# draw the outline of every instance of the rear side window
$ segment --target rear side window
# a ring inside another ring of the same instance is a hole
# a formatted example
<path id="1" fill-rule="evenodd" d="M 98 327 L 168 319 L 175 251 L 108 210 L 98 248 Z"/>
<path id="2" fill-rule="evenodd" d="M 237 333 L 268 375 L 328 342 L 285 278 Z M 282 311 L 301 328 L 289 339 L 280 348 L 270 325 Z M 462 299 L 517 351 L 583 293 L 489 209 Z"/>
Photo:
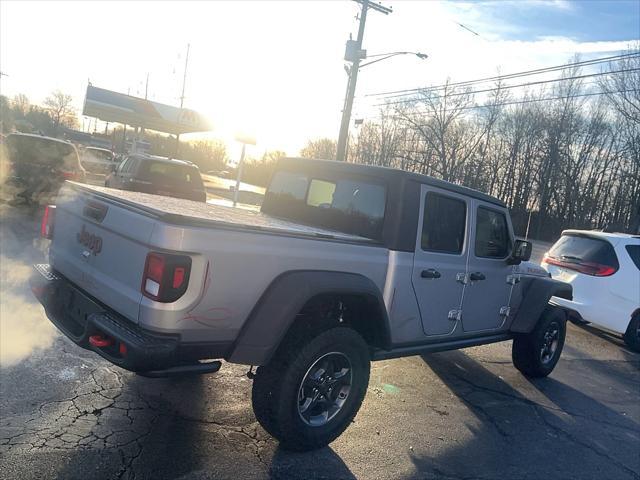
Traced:
<path id="1" fill-rule="evenodd" d="M 611 244 L 605 240 L 579 235 L 563 235 L 551 249 L 548 254 L 549 257 L 562 260 L 581 262 L 587 262 L 600 265 L 604 265 L 618 269 L 619 265 L 617 257 Z"/>
<path id="2" fill-rule="evenodd" d="M 625 247 L 628 253 L 636 267 L 640 270 L 640 245 L 628 245 Z"/>
<path id="3" fill-rule="evenodd" d="M 126 166 L 124 169 L 124 173 L 129 173 L 134 172 L 139 162 L 137 159 L 133 158 L 129 158 L 129 159 Z"/>
<path id="4" fill-rule="evenodd" d="M 431 192 L 428 192 L 425 199 L 424 215 L 421 242 L 421 248 L 426 251 L 457 254 L 462 252 L 464 242 L 466 221 L 466 203 L 461 200 Z"/>
<path id="5" fill-rule="evenodd" d="M 510 240 L 506 217 L 503 213 L 483 207 L 479 207 L 477 213 L 475 248 L 475 253 L 476 257 L 492 258 L 505 258 L 509 252 Z"/>
<path id="6" fill-rule="evenodd" d="M 129 159 L 127 158 L 121 162 L 117 169 L 119 173 L 123 173 L 125 170 L 129 161 Z"/>

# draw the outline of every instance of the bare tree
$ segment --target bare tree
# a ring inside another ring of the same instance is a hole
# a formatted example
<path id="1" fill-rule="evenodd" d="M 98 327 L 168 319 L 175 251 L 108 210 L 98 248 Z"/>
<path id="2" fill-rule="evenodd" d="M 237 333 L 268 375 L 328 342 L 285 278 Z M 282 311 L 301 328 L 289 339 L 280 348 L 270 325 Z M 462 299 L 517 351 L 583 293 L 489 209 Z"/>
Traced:
<path id="1" fill-rule="evenodd" d="M 67 126 L 74 126 L 77 121 L 75 110 L 72 105 L 73 99 L 70 95 L 64 93 L 59 90 L 56 90 L 43 102 L 45 107 L 52 119 L 54 126 L 54 130 L 57 134 L 60 125 Z"/>
<path id="2" fill-rule="evenodd" d="M 25 117 L 28 112 L 29 112 L 30 108 L 30 102 L 28 98 L 25 94 L 18 94 L 14 96 L 12 101 L 13 105 L 13 111 L 21 117 Z"/>
<path id="3" fill-rule="evenodd" d="M 580 71 L 574 66 L 568 67 L 551 88 L 526 93 L 515 103 L 498 82 L 487 97 L 476 98 L 480 94 L 446 84 L 442 87 L 426 89 L 407 101 L 395 102 L 392 113 L 363 124 L 353 142 L 353 162 L 393 166 L 434 176 L 493 194 L 504 200 L 511 210 L 516 232 L 523 234 L 531 217 L 531 233 L 539 238 L 554 239 L 565 228 L 606 228 L 636 232 L 640 227 L 640 77 L 638 57 L 628 57 L 609 66 L 610 73 L 599 84 L 605 96 L 584 96 L 592 91 L 579 79 Z"/>
<path id="4" fill-rule="evenodd" d="M 330 160 L 335 160 L 336 154 L 337 143 L 335 140 L 328 138 L 322 138 L 308 141 L 305 147 L 300 150 L 300 156 L 304 158 L 310 158 Z"/>
<path id="5" fill-rule="evenodd" d="M 607 75 L 602 76 L 599 81 L 599 86 L 606 95 L 609 101 L 615 110 L 627 120 L 640 125 L 640 56 L 627 56 L 610 63 L 605 71 L 614 72 L 620 72 L 615 74 Z M 640 42 L 636 42 L 634 46 L 630 48 L 627 53 L 632 54 L 640 54 Z"/>

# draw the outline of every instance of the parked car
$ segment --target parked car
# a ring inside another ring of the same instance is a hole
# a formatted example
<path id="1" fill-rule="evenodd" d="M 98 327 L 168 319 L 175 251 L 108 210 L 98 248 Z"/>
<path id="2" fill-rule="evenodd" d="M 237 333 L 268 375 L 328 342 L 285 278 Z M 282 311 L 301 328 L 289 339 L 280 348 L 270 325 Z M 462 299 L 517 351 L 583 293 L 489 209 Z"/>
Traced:
<path id="1" fill-rule="evenodd" d="M 545 256 L 541 264 L 553 278 L 569 283 L 573 288 L 573 299 L 554 298 L 552 302 L 566 310 L 570 319 L 577 323 L 591 323 L 622 335 L 628 346 L 636 351 L 640 351 L 640 235 L 634 235 L 596 231 L 566 230 Z"/>
<path id="2" fill-rule="evenodd" d="M 190 162 L 162 157 L 143 154 L 129 155 L 104 182 L 107 187 L 186 199 L 204 202 L 206 201 L 206 193 L 198 167 Z"/>
<path id="3" fill-rule="evenodd" d="M 84 182 L 86 177 L 84 169 L 81 165 L 77 151 L 74 145 L 65 141 L 49 137 L 31 134 L 13 133 L 6 137 L 6 142 L 10 163 L 9 177 L 6 183 L 14 189 L 13 195 L 29 202 L 45 201 L 50 202 L 66 179 L 78 182 Z"/>
<path id="4" fill-rule="evenodd" d="M 549 376 L 561 356 L 565 335 L 565 311 L 547 303 L 552 296 L 571 299 L 571 285 L 550 278 L 545 270 L 530 262 L 531 243 L 515 239 L 507 205 L 492 196 L 426 176 L 393 169 L 318 160 L 281 159 L 259 212 L 123 191 L 68 184 L 43 220 L 43 232 L 52 239 L 48 265 L 37 265 L 30 285 L 53 323 L 78 345 L 94 351 L 114 364 L 150 377 L 214 372 L 221 368 L 221 360 L 258 367 L 247 374 L 254 379 L 252 400 L 258 422 L 287 449 L 308 450 L 324 446 L 339 436 L 356 416 L 367 390 L 371 361 L 435 352 L 511 340 L 514 366 L 529 377 Z"/>
<path id="5" fill-rule="evenodd" d="M 111 174 L 117 165 L 117 161 L 113 152 L 107 149 L 95 147 L 86 147 L 82 152 L 81 162 L 86 171 L 91 173 L 104 175 Z"/>

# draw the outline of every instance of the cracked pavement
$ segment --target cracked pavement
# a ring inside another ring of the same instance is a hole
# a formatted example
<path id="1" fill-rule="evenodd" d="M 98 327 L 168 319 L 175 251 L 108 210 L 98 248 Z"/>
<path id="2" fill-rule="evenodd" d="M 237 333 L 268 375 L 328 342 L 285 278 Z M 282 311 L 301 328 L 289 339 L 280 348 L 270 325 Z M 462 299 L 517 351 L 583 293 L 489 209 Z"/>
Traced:
<path id="1" fill-rule="evenodd" d="M 367 397 L 352 426 L 328 448 L 304 454 L 285 452 L 257 423 L 250 407 L 251 380 L 246 377 L 246 367 L 227 364 L 215 375 L 166 379 L 147 379 L 125 371 L 80 348 L 58 333 L 49 323 L 25 284 L 29 264 L 43 260 L 42 245 L 37 238 L 38 214 L 2 206 L 1 246 L 2 289 L 0 293 L 2 337 L 0 380 L 0 478 L 25 480 L 41 478 L 80 479 L 210 479 L 269 478 L 456 479 L 640 479 L 640 355 L 628 351 L 619 338 L 590 327 L 569 327 L 564 354 L 550 378 L 528 381 L 511 366 L 510 342 L 455 351 L 374 363 Z"/>

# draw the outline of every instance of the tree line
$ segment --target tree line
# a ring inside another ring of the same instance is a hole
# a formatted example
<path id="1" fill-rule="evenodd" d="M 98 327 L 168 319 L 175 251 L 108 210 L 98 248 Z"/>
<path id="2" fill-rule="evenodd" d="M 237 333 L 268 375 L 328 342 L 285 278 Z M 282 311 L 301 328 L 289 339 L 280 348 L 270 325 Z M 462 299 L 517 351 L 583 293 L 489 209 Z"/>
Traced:
<path id="1" fill-rule="evenodd" d="M 469 86 L 458 86 L 448 81 L 438 89 L 423 89 L 399 101 L 391 98 L 382 106 L 378 117 L 364 121 L 350 141 L 348 161 L 403 169 L 428 175 L 485 192 L 502 199 L 511 210 L 516 232 L 542 239 L 555 239 L 564 228 L 602 229 L 640 233 L 640 55 L 640 46 L 635 46 L 626 57 L 611 62 L 588 83 L 579 66 L 566 68 L 560 77 L 546 88 L 527 92 L 516 100 L 502 79 L 498 78 L 493 86 L 479 94 Z"/>
<path id="2" fill-rule="evenodd" d="M 516 97 L 511 87 L 499 75 L 491 87 L 473 91 L 473 86 L 448 82 L 436 88 L 425 88 L 403 96 L 388 99 L 380 108 L 378 116 L 365 120 L 350 137 L 346 161 L 403 169 L 428 175 L 479 190 L 502 199 L 510 207 L 516 233 L 553 241 L 564 228 L 603 229 L 632 232 L 640 232 L 640 47 L 639 43 L 629 50 L 628 55 L 611 62 L 597 75 L 584 75 L 576 60 L 561 71 L 561 76 L 542 88 L 525 90 L 524 95 Z M 41 106 L 32 105 L 23 94 L 10 100 L 0 95 L 4 133 L 13 129 L 57 135 L 61 127 L 73 128 L 78 124 L 71 97 L 58 91 L 52 93 Z M 226 145 L 218 140 L 181 142 L 179 157 L 197 163 L 202 171 L 227 170 L 230 160 Z M 282 151 L 271 151 L 258 158 L 248 158 L 243 173 L 244 181 L 265 186 Z M 302 158 L 336 159 L 336 140 L 327 138 L 310 140 L 299 153 Z M 175 150 L 175 138 L 146 132 L 145 138 L 151 143 L 151 154 L 167 155 Z M 122 143 L 122 128 L 110 133 L 115 146 Z"/>

